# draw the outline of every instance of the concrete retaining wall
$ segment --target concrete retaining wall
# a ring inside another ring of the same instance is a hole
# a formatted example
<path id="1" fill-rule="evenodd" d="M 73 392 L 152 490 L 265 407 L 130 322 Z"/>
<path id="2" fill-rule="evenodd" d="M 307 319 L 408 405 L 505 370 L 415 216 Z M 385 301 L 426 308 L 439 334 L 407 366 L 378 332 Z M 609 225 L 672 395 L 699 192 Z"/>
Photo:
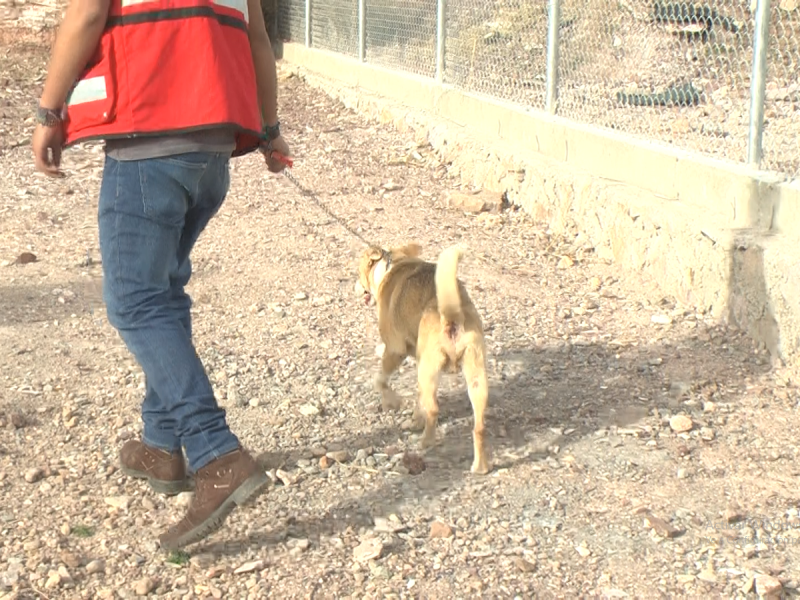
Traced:
<path id="1" fill-rule="evenodd" d="M 642 272 L 658 283 L 662 291 L 749 331 L 770 350 L 775 360 L 794 361 L 800 352 L 800 182 L 603 130 L 471 95 L 416 76 L 389 71 L 348 58 L 294 44 L 284 45 L 283 60 L 315 86 L 369 117 L 415 133 L 417 139 L 428 141 L 466 184 L 503 193 L 554 231 L 577 230 L 600 254 L 625 268 Z"/>

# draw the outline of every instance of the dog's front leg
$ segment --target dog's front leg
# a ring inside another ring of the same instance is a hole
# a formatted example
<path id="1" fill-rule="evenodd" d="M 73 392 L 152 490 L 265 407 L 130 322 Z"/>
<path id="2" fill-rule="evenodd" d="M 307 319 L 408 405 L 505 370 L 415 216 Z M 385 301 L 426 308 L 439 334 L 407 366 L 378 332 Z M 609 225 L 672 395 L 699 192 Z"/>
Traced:
<path id="1" fill-rule="evenodd" d="M 381 393 L 381 403 L 382 409 L 386 411 L 393 410 L 399 410 L 402 406 L 402 398 L 395 392 L 390 387 L 388 383 L 390 376 L 400 367 L 406 355 L 392 352 L 388 347 L 383 351 L 381 372 L 375 377 L 375 389 Z"/>

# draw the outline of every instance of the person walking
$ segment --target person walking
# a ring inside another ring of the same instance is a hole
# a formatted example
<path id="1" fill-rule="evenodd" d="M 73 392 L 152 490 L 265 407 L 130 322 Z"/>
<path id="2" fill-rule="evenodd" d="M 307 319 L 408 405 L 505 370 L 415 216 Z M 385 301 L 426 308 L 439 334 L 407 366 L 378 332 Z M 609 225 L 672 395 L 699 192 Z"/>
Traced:
<path id="1" fill-rule="evenodd" d="M 276 64 L 258 0 L 71 0 L 57 34 L 37 112 L 32 147 L 36 169 L 52 177 L 61 176 L 62 150 L 78 142 L 104 140 L 105 160 L 99 197 L 98 220 L 104 295 L 108 319 L 142 368 L 146 381 L 142 410 L 143 439 L 127 441 L 120 450 L 121 471 L 131 476 L 146 479 L 154 491 L 172 495 L 190 489 L 193 474 L 195 494 L 184 517 L 159 536 L 161 548 L 174 550 L 199 541 L 221 527 L 230 511 L 253 500 L 267 487 L 268 477 L 230 429 L 193 343 L 190 308 L 193 302 L 185 290 L 192 273 L 190 254 L 201 233 L 222 205 L 230 185 L 229 163 L 232 158 L 261 150 L 269 172 L 280 173 L 290 152 L 278 122 Z"/>

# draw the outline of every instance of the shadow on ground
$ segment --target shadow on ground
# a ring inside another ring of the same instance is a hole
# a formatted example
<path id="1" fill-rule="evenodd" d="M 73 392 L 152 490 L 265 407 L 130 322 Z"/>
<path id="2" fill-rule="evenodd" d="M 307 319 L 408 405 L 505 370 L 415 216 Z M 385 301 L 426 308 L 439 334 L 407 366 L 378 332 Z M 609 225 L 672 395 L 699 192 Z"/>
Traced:
<path id="1" fill-rule="evenodd" d="M 654 436 L 659 423 L 665 427 L 667 416 L 679 411 L 683 402 L 735 402 L 746 379 L 758 377 L 769 370 L 768 359 L 753 353 L 753 343 L 741 333 L 720 328 L 701 334 L 644 346 L 617 346 L 592 343 L 581 345 L 564 344 L 536 349 L 510 346 L 499 357 L 491 388 L 488 426 L 495 473 L 525 463 L 553 460 L 555 455 L 564 456 L 572 445 L 586 440 L 602 430 L 640 429 L 640 436 Z M 426 469 L 422 474 L 388 477 L 375 489 L 343 498 L 314 518 L 288 516 L 284 525 L 273 530 L 250 533 L 246 538 L 205 545 L 201 551 L 238 555 L 244 548 L 278 543 L 289 537 L 313 539 L 373 525 L 373 517 L 399 513 L 402 505 L 451 494 L 466 486 L 481 488 L 494 485 L 492 476 L 476 476 L 468 473 L 472 458 L 471 434 L 472 412 L 464 387 L 440 393 L 440 444 L 425 454 Z M 365 436 L 345 442 L 347 448 L 384 448 L 395 443 L 400 436 L 398 416 L 395 427 L 382 427 Z M 283 458 L 288 466 L 299 456 L 311 456 L 310 449 Z M 394 382 L 395 389 L 408 395 L 411 391 Z"/>

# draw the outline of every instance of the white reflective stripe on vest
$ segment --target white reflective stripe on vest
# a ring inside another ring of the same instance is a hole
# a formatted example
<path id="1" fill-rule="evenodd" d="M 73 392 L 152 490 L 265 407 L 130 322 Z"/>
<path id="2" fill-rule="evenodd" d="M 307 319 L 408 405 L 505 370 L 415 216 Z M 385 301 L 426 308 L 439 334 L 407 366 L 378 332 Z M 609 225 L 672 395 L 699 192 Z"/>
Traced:
<path id="1" fill-rule="evenodd" d="M 107 94 L 105 76 L 98 76 L 78 81 L 72 90 L 67 101 L 67 106 L 87 103 L 107 99 Z"/>
<path id="2" fill-rule="evenodd" d="M 211 3 L 233 9 L 243 14 L 245 22 L 249 23 L 249 16 L 247 0 L 213 0 Z M 122 0 L 121 5 L 124 8 L 141 4 L 158 1 L 156 0 Z"/>

